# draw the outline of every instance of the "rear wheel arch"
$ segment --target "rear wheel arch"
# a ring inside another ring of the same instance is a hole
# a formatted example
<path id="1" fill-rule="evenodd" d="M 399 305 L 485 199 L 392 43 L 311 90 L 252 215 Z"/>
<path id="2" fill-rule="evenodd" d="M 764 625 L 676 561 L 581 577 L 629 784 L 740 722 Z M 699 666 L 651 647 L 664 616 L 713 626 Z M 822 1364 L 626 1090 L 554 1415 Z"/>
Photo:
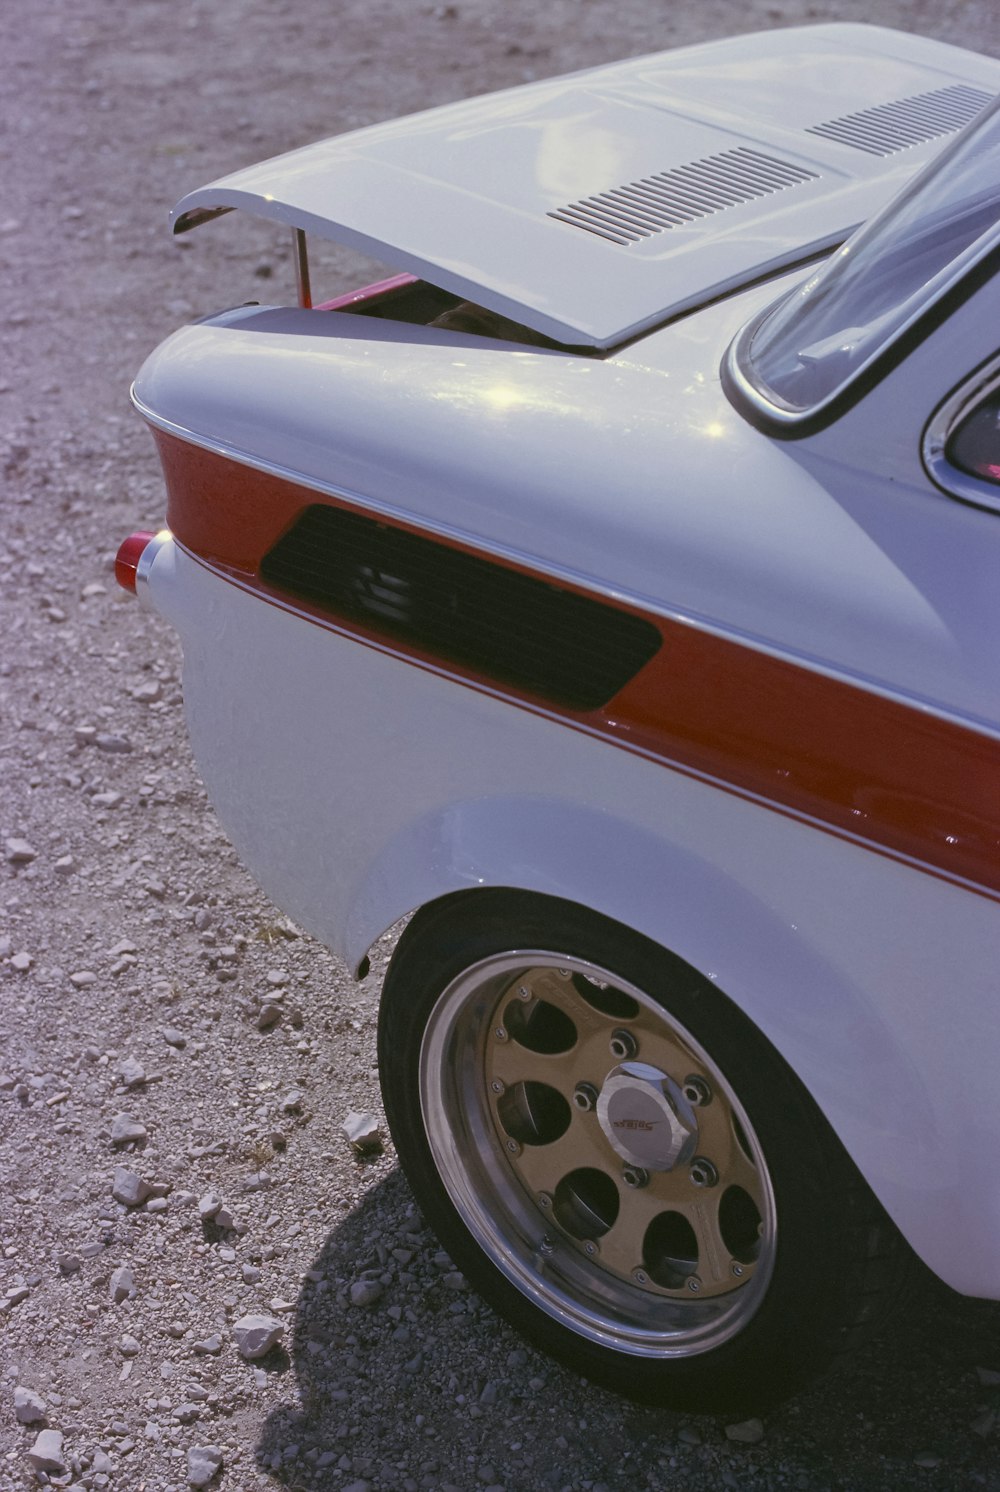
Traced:
<path id="1" fill-rule="evenodd" d="M 846 1342 L 904 1273 L 908 1253 L 805 1090 L 765 1037 L 721 991 L 682 959 L 621 924 L 562 899 L 497 888 L 441 897 L 416 914 L 400 940 L 386 981 L 378 1048 L 386 1109 L 404 1168 L 427 1215 L 456 1261 L 494 1306 L 533 1340 L 593 1379 L 641 1399 L 716 1411 L 760 1408 L 793 1389 Z M 611 1101 L 639 1113 L 681 1113 L 677 1156 L 663 1150 L 621 1153 L 609 1122 Z M 537 1046 L 513 1030 L 520 1008 L 542 1013 Z M 684 1078 L 706 1083 L 710 1101 L 700 1117 L 683 1096 Z M 572 1113 L 581 1083 L 605 1104 L 603 1116 Z M 701 1166 L 706 1177 L 703 1206 L 691 1174 Z M 607 991 L 593 1002 L 586 984 L 595 979 Z"/>

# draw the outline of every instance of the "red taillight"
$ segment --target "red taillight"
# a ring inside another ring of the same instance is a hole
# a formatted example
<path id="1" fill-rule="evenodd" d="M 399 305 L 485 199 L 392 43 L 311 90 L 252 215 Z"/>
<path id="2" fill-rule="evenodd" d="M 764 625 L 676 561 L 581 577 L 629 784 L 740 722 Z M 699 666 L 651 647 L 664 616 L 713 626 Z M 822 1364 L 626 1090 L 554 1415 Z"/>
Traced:
<path id="1" fill-rule="evenodd" d="M 130 535 L 119 547 L 115 561 L 115 578 L 124 589 L 134 593 L 136 589 L 137 568 L 141 556 L 147 545 L 155 536 L 152 532 L 142 531 Z"/>

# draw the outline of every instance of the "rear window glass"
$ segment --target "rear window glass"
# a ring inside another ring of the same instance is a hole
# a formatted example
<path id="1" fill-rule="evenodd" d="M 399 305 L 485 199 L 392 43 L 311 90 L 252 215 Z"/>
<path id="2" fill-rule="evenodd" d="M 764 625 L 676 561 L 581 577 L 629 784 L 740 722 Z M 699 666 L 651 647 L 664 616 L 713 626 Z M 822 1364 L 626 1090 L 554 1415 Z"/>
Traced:
<path id="1" fill-rule="evenodd" d="M 1000 221 L 1000 102 L 995 100 L 921 175 L 764 320 L 738 352 L 742 374 L 770 405 L 795 413 L 812 411 L 825 404 L 857 375 L 997 240 Z"/>

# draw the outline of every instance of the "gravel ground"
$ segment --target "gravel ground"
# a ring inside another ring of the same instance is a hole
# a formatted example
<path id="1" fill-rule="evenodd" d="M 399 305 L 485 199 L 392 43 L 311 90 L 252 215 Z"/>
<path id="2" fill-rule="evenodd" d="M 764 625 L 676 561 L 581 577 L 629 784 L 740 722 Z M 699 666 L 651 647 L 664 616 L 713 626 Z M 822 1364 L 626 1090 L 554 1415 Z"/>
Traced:
<path id="1" fill-rule="evenodd" d="M 0 586 L 0 1490 L 50 1485 L 147 1492 L 203 1485 L 231 1489 L 585 1489 L 1000 1489 L 1000 1306 L 958 1299 L 928 1280 L 865 1356 L 750 1429 L 631 1407 L 541 1359 L 473 1298 L 423 1225 L 389 1150 L 359 1159 L 343 1131 L 349 1113 L 379 1114 L 373 1029 L 385 947 L 360 985 L 262 898 L 226 843 L 191 764 L 182 720 L 178 653 L 172 636 L 115 588 L 109 562 L 122 536 L 162 519 L 160 478 L 147 434 L 128 408 L 127 386 L 144 353 L 183 319 L 252 297 L 291 298 L 291 271 L 283 235 L 230 218 L 177 244 L 165 232 L 165 211 L 182 192 L 237 166 L 329 133 L 457 97 L 672 44 L 808 19 L 876 19 L 1000 54 L 1000 23 L 992 0 L 658 4 L 648 0 L 463 0 L 450 4 L 135 0 L 10 0 L 0 13 L 3 197 L 0 207 L 0 463 L 4 472 Z M 319 256 L 318 290 L 347 289 L 358 270 L 335 249 Z"/>

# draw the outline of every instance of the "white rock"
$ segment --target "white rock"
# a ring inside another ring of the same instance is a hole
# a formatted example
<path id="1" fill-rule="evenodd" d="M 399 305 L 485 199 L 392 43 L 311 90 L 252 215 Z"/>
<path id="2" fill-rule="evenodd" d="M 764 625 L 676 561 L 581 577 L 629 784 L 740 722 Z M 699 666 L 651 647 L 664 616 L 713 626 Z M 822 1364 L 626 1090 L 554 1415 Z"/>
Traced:
<path id="1" fill-rule="evenodd" d="M 141 1350 L 139 1341 L 133 1336 L 126 1334 L 120 1340 L 120 1350 L 123 1356 L 128 1357 L 135 1357 Z"/>
<path id="2" fill-rule="evenodd" d="M 343 1122 L 342 1130 L 355 1150 L 361 1153 L 379 1148 L 381 1144 L 378 1121 L 373 1115 L 364 1112 L 350 1111 Z"/>
<path id="3" fill-rule="evenodd" d="M 199 1215 L 204 1222 L 214 1219 L 222 1208 L 223 1204 L 222 1199 L 216 1193 L 209 1191 L 200 1198 L 198 1204 Z"/>
<path id="4" fill-rule="evenodd" d="M 37 857 L 37 852 L 29 842 L 21 838 L 8 838 L 5 843 L 6 857 L 10 864 L 28 864 Z"/>
<path id="5" fill-rule="evenodd" d="M 223 1452 L 220 1447 L 214 1445 L 193 1447 L 188 1450 L 187 1481 L 190 1487 L 206 1487 L 224 1464 Z"/>
<path id="6" fill-rule="evenodd" d="M 61 1432 L 51 1429 L 47 1429 L 40 1432 L 27 1454 L 27 1458 L 36 1471 L 52 1473 L 59 1475 L 65 1472 L 66 1466 L 63 1457 L 63 1436 Z"/>
<path id="7" fill-rule="evenodd" d="M 126 1112 L 119 1112 L 112 1121 L 111 1132 L 111 1143 L 116 1146 L 144 1140 L 147 1136 L 146 1127 Z"/>
<path id="8" fill-rule="evenodd" d="M 384 1294 L 384 1286 L 378 1280 L 357 1280 L 350 1286 L 350 1298 L 353 1305 L 360 1307 L 367 1307 L 375 1303 Z"/>
<path id="9" fill-rule="evenodd" d="M 32 966 L 34 961 L 31 955 L 24 951 L 19 951 L 13 955 L 10 961 L 13 968 L 19 972 L 27 972 Z"/>
<path id="10" fill-rule="evenodd" d="M 132 752 L 132 743 L 128 738 L 109 732 L 98 732 L 95 738 L 95 743 L 98 749 L 109 754 L 120 754 Z"/>
<path id="11" fill-rule="evenodd" d="M 203 1355 L 217 1355 L 221 1352 L 222 1346 L 222 1340 L 220 1334 L 213 1334 L 207 1338 L 193 1343 L 193 1350 L 196 1354 Z"/>
<path id="12" fill-rule="evenodd" d="M 233 1327 L 233 1335 L 241 1356 L 248 1361 L 261 1358 L 280 1341 L 284 1333 L 284 1327 L 282 1323 L 270 1317 L 255 1315 L 249 1315 L 236 1322 Z"/>
<path id="13" fill-rule="evenodd" d="M 756 1444 L 764 1439 L 764 1428 L 760 1419 L 752 1418 L 745 1421 L 725 1426 L 725 1435 L 730 1441 L 747 1444 Z"/>
<path id="14" fill-rule="evenodd" d="M 14 1391 L 14 1402 L 15 1416 L 20 1423 L 30 1425 L 44 1420 L 47 1412 L 47 1405 L 44 1399 L 32 1390 L 18 1384 Z"/>
<path id="15" fill-rule="evenodd" d="M 123 1167 L 116 1167 L 112 1188 L 112 1197 L 124 1205 L 131 1207 L 138 1206 L 150 1196 L 153 1189 L 151 1185 L 134 1173 Z"/>
<path id="16" fill-rule="evenodd" d="M 146 1084 L 146 1073 L 141 1063 L 135 1057 L 129 1056 L 122 1060 L 119 1071 L 122 1081 L 127 1089 L 131 1089 Z"/>
<path id="17" fill-rule="evenodd" d="M 117 1305 L 135 1294 L 135 1283 L 133 1271 L 126 1265 L 121 1265 L 113 1272 L 110 1282 L 110 1296 Z"/>

